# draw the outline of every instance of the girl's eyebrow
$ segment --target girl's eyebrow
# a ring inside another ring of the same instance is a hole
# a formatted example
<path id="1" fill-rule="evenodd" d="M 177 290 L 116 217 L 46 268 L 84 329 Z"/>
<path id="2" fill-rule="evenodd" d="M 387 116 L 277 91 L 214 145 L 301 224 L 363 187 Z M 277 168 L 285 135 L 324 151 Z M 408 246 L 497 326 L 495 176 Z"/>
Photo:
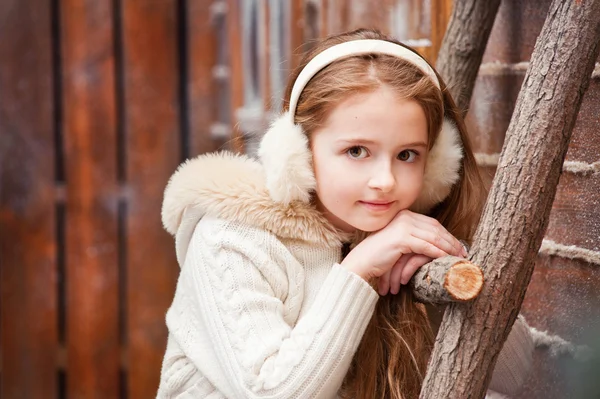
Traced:
<path id="1" fill-rule="evenodd" d="M 345 144 L 354 144 L 375 145 L 380 144 L 370 139 L 358 138 L 352 138 L 350 139 L 342 139 L 337 141 L 338 143 Z M 428 144 L 422 141 L 418 141 L 416 142 L 404 143 L 398 147 L 412 147 L 410 148 L 418 147 L 422 147 L 427 148 Z"/>
<path id="2" fill-rule="evenodd" d="M 427 143 L 426 143 L 422 141 L 416 141 L 418 142 L 407 143 L 402 145 L 402 147 L 423 147 L 427 148 L 428 147 Z"/>
<path id="3" fill-rule="evenodd" d="M 347 144 L 360 144 L 370 145 L 374 145 L 378 144 L 375 141 L 367 139 L 359 138 L 352 138 L 348 139 L 342 139 L 337 141 L 338 143 Z"/>

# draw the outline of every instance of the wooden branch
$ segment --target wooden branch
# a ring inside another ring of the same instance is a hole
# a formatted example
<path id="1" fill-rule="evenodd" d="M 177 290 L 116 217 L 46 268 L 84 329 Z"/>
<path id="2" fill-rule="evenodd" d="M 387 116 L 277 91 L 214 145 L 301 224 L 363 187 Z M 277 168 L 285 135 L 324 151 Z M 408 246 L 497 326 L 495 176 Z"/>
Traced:
<path id="1" fill-rule="evenodd" d="M 482 218 L 471 249 L 473 263 L 482 265 L 487 281 L 480 295 L 472 302 L 465 304 L 449 304 L 443 318 L 424 382 L 420 398 L 483 398 L 500 350 L 510 331 L 520 308 L 533 270 L 535 259 L 547 226 L 561 168 L 583 96 L 588 86 L 595 61 L 599 55 L 600 19 L 600 0 L 574 1 L 553 0 L 541 33 L 537 41 L 506 137 L 499 164 Z"/>
<path id="2" fill-rule="evenodd" d="M 452 302 L 464 302 L 474 299 L 480 292 L 482 288 L 484 279 L 482 270 L 476 265 L 462 258 L 447 256 L 435 260 L 421 267 L 413 277 L 410 282 L 415 298 L 424 303 L 442 304 Z"/>
<path id="3" fill-rule="evenodd" d="M 480 1 L 476 0 L 455 0 L 451 17 L 437 59 L 436 68 L 444 80 L 459 108 L 465 112 L 469 105 L 475 81 L 491 31 L 501 0 Z"/>

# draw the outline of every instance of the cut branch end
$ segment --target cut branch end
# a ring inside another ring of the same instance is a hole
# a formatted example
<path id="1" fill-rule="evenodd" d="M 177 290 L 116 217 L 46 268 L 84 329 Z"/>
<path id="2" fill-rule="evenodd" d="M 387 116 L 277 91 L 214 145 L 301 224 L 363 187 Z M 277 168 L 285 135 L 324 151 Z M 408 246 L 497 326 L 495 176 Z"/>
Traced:
<path id="1" fill-rule="evenodd" d="M 444 283 L 444 287 L 450 296 L 451 296 L 458 301 L 468 301 L 473 299 L 479 295 L 483 286 L 484 279 L 482 270 L 474 264 L 468 261 L 461 261 L 451 267 L 446 274 Z"/>
<path id="2" fill-rule="evenodd" d="M 483 272 L 478 266 L 462 258 L 451 256 L 446 256 L 441 258 L 436 259 L 420 268 L 418 272 L 414 275 L 411 281 L 414 295 L 417 300 L 426 303 L 435 303 L 440 304 L 452 302 L 462 302 L 471 300 L 478 296 L 482 289 L 484 281 Z"/>

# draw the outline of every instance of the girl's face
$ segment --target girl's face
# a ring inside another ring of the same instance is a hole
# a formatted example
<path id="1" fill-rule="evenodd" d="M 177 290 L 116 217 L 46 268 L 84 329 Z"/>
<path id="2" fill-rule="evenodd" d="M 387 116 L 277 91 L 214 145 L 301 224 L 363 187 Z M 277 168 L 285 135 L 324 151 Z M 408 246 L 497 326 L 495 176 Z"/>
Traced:
<path id="1" fill-rule="evenodd" d="M 373 92 L 351 96 L 332 110 L 323 127 L 313 132 L 311 136 L 311 144 L 317 187 L 317 206 L 334 226 L 350 233 L 357 229 L 369 232 L 380 230 L 388 224 L 399 211 L 409 208 L 417 198 L 422 188 L 428 145 L 427 121 L 423 109 L 415 101 L 398 99 L 390 88 L 384 86 Z"/>

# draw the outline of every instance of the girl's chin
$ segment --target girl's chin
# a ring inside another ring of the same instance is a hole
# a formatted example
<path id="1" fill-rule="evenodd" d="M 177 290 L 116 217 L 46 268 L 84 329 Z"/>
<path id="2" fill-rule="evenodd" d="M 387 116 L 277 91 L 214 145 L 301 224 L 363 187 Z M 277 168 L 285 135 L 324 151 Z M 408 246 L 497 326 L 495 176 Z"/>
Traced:
<path id="1" fill-rule="evenodd" d="M 365 232 L 374 232 L 383 229 L 391 221 L 393 217 L 385 217 L 381 215 L 378 217 L 370 217 L 362 214 L 352 215 L 346 219 L 344 219 L 339 216 L 334 216 L 333 214 L 329 213 L 326 217 L 336 228 L 347 233 L 355 233 L 357 230 Z"/>
<path id="2" fill-rule="evenodd" d="M 382 229 L 389 224 L 390 220 L 362 220 L 357 220 L 355 224 L 354 222 L 351 226 L 355 229 L 366 232 L 374 232 Z"/>

